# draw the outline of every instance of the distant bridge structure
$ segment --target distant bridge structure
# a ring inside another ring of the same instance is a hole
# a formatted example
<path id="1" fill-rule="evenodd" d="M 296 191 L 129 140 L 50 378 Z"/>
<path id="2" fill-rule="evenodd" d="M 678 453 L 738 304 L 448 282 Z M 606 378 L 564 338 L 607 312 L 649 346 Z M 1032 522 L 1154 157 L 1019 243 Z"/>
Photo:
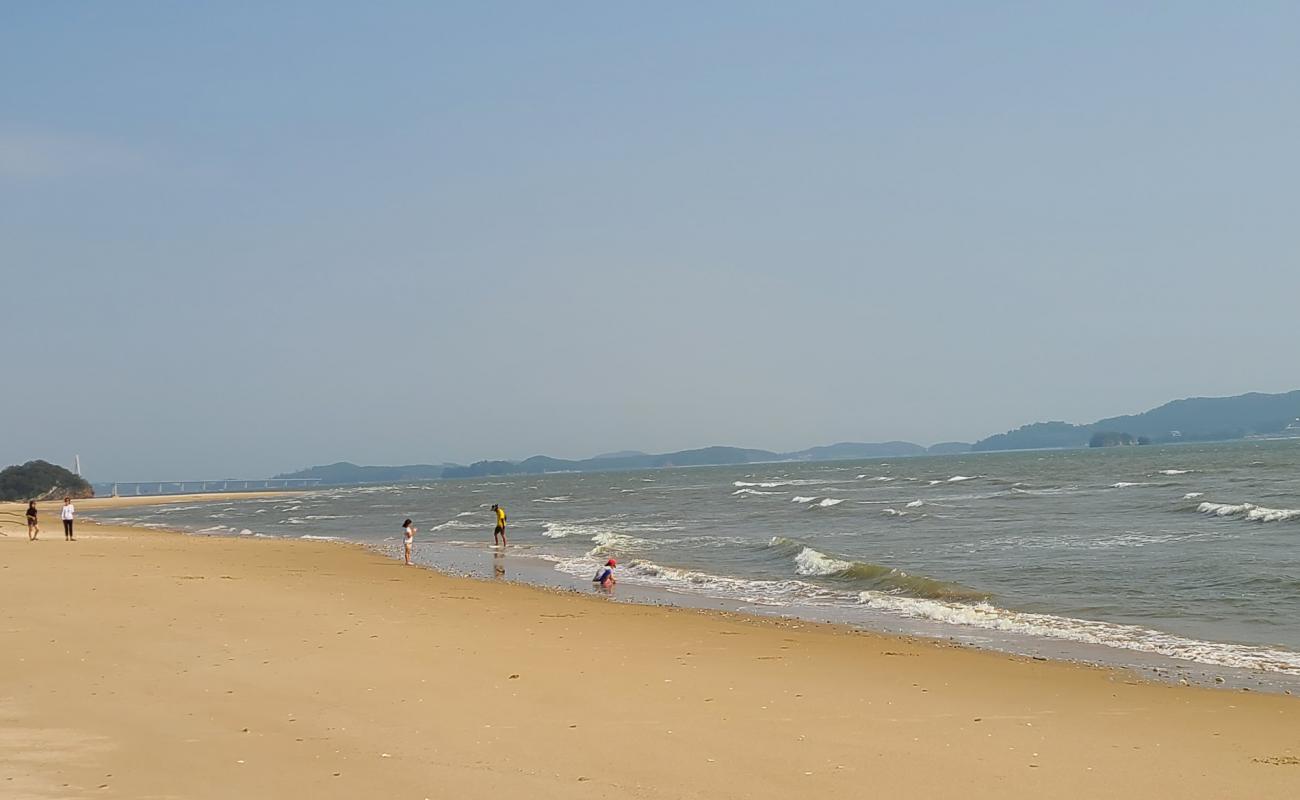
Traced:
<path id="1" fill-rule="evenodd" d="M 322 480 L 318 478 L 276 478 L 272 479 L 232 479 L 193 481 L 154 481 L 105 483 L 94 485 L 97 496 L 156 496 L 190 494 L 274 490 L 307 489 L 316 487 Z"/>

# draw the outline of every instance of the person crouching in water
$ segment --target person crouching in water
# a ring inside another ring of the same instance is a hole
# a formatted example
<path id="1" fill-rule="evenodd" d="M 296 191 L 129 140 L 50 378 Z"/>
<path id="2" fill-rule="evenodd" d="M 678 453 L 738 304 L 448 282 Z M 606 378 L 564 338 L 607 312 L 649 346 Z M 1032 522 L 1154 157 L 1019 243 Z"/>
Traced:
<path id="1" fill-rule="evenodd" d="M 610 558 L 603 567 L 599 569 L 592 580 L 603 589 L 611 589 L 616 582 L 614 571 L 617 566 L 616 559 Z"/>
<path id="2" fill-rule="evenodd" d="M 414 535 L 417 530 L 413 524 L 411 519 L 407 518 L 403 523 L 404 539 L 404 556 L 406 565 L 412 565 L 412 555 Z"/>

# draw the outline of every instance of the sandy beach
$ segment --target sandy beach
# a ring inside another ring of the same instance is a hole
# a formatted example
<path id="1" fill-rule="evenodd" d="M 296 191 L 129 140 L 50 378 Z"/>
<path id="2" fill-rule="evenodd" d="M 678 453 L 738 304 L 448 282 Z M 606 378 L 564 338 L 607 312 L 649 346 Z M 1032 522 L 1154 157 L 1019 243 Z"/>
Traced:
<path id="1" fill-rule="evenodd" d="M 78 543 L 64 543 L 54 504 L 42 504 L 42 539 L 29 544 L 17 503 L 0 506 L 0 631 L 0 798 L 512 797 L 769 798 L 848 796 L 1291 798 L 1300 795 L 1300 701 L 1288 696 L 1152 684 L 1122 672 L 1015 657 L 822 625 L 610 602 L 609 598 L 452 577 L 402 564 L 353 545 L 299 540 L 203 537 L 78 522 Z"/>

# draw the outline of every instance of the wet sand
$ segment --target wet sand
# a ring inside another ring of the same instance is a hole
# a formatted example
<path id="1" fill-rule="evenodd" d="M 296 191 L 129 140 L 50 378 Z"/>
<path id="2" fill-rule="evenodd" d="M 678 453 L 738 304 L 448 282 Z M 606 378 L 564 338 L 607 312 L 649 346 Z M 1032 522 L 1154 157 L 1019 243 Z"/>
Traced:
<path id="1" fill-rule="evenodd" d="M 0 524 L 0 797 L 627 797 L 644 798 L 857 796 L 1290 798 L 1300 796 L 1300 701 L 1292 697 L 1147 683 L 1123 672 L 1015 657 L 825 625 L 609 602 L 606 597 L 453 577 L 403 565 L 352 544 L 296 540 L 202 537 L 78 523 L 78 543 L 64 543 L 54 503 L 42 505 L 42 540 L 29 544 L 17 504 L 6 504 Z"/>

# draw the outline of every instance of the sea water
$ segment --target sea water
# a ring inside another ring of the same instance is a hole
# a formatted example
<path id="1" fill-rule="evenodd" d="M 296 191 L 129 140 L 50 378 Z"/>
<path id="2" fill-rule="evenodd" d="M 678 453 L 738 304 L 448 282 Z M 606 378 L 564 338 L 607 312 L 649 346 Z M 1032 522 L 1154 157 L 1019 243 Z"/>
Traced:
<path id="1" fill-rule="evenodd" d="M 490 556 L 494 502 L 509 512 L 510 577 L 563 586 L 585 586 L 599 563 L 616 558 L 622 597 L 741 608 L 937 636 L 1028 653 L 1043 652 L 1117 664 L 1245 671 L 1279 686 L 1296 686 L 1300 668 L 1300 439 L 1222 444 L 1003 453 L 844 462 L 792 463 L 627 472 L 535 475 L 331 489 L 271 498 L 128 508 L 87 514 L 90 518 L 213 534 L 337 538 L 365 543 L 397 557 L 402 520 L 415 519 L 419 563 L 474 574 L 503 574 L 507 556 Z"/>

